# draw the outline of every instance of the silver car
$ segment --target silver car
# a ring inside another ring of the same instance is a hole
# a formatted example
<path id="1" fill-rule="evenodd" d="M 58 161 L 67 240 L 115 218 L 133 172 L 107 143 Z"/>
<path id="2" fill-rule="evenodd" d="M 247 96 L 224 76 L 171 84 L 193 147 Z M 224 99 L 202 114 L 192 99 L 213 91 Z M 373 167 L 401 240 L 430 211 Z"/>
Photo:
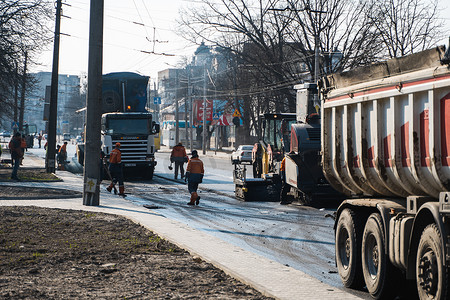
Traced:
<path id="1" fill-rule="evenodd" d="M 232 164 L 236 164 L 245 163 L 251 164 L 252 162 L 252 153 L 253 145 L 241 145 L 235 150 L 237 151 L 232 152 L 231 156 L 231 160 Z"/>

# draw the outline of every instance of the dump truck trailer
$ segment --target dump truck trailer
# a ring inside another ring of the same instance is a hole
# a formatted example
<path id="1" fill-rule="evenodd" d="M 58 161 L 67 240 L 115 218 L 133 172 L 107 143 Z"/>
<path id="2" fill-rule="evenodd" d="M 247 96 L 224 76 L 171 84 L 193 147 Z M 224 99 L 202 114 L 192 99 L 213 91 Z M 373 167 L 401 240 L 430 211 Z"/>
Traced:
<path id="1" fill-rule="evenodd" d="M 366 286 L 372 297 L 377 299 L 386 298 L 406 282 L 414 282 L 420 299 L 446 299 L 449 293 L 450 237 L 450 85 L 449 53 L 443 46 L 422 52 L 323 78 L 319 83 L 321 99 L 321 153 L 323 173 L 334 189 L 347 196 L 336 212 L 335 227 L 336 262 L 341 280 L 346 287 L 359 288 Z"/>

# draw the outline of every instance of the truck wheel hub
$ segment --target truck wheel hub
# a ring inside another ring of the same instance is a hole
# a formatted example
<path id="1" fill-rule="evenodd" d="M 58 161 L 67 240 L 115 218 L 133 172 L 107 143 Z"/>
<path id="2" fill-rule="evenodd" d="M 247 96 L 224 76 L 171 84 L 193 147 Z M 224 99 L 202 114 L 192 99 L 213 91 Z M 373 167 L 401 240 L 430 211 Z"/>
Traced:
<path id="1" fill-rule="evenodd" d="M 348 237 L 345 242 L 345 253 L 348 261 L 349 259 L 350 261 L 351 248 L 350 244 L 350 240 Z"/>
<path id="2" fill-rule="evenodd" d="M 436 293 L 438 282 L 438 268 L 437 264 L 436 257 L 433 251 L 427 251 L 420 260 L 418 268 L 418 279 L 420 287 L 428 294 L 434 295 Z"/>
<path id="3" fill-rule="evenodd" d="M 378 254 L 378 249 L 377 245 L 375 245 L 372 250 L 372 258 L 373 264 L 375 268 L 378 268 L 379 261 Z"/>

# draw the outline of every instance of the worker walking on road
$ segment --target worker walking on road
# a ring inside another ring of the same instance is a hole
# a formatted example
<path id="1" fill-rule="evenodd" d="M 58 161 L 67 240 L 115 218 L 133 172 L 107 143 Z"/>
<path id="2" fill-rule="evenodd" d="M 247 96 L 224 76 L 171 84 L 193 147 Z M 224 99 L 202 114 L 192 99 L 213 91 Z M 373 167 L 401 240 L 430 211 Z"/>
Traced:
<path id="1" fill-rule="evenodd" d="M 181 142 L 175 146 L 173 147 L 170 158 L 171 163 L 174 162 L 175 164 L 175 173 L 174 178 L 177 179 L 178 175 L 178 168 L 180 171 L 181 179 L 185 178 L 184 177 L 184 163 L 188 161 L 188 157 L 186 153 L 185 147 L 183 146 Z"/>
<path id="2" fill-rule="evenodd" d="M 115 149 L 112 150 L 110 154 L 109 163 L 109 169 L 112 179 L 112 180 L 111 184 L 107 187 L 107 192 L 111 192 L 117 182 L 119 183 L 119 196 L 125 197 L 124 188 L 123 173 L 123 169 L 121 161 L 121 153 L 120 148 L 121 144 L 120 143 L 116 143 L 115 145 Z"/>
<path id="3" fill-rule="evenodd" d="M 191 194 L 190 201 L 187 205 L 198 205 L 200 198 L 197 193 L 199 183 L 201 183 L 204 175 L 204 168 L 203 163 L 198 157 L 198 152 L 195 150 L 193 150 L 191 159 L 188 162 L 186 171 L 186 175 L 185 182 L 187 178 L 188 184 L 188 190 Z"/>

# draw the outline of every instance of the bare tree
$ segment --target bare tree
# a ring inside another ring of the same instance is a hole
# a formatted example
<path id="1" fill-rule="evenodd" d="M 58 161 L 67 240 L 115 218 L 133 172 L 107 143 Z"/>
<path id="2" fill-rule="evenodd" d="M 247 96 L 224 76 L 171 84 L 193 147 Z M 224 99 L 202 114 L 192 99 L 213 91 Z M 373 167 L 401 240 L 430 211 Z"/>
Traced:
<path id="1" fill-rule="evenodd" d="M 288 70 L 283 70 L 286 60 L 284 38 L 289 21 L 285 19 L 277 19 L 270 9 L 278 0 L 266 1 L 223 0 L 219 1 L 203 0 L 203 6 L 191 8 L 181 13 L 181 24 L 184 32 L 184 36 L 194 42 L 200 40 L 229 51 L 234 55 L 233 59 L 237 60 L 240 66 L 245 64 L 247 68 L 253 68 L 252 72 L 261 76 L 260 80 L 272 82 L 277 81 L 282 82 L 289 74 Z"/>
<path id="2" fill-rule="evenodd" d="M 315 1 L 289 0 L 222 0 L 218 1 L 202 0 L 200 4 L 180 12 L 180 22 L 183 36 L 195 43 L 205 41 L 227 52 L 229 58 L 227 80 L 223 80 L 217 91 L 219 95 L 233 99 L 239 99 L 244 122 L 244 136 L 248 136 L 251 129 L 258 129 L 257 116 L 264 112 L 295 112 L 295 94 L 292 85 L 306 81 L 310 81 L 314 74 L 314 59 L 315 41 L 319 41 L 321 56 L 321 73 L 334 71 L 372 61 L 371 53 L 378 53 L 374 48 L 372 52 L 366 49 L 375 37 L 367 26 L 363 8 L 355 9 L 357 0 L 319 0 Z M 326 11 L 323 15 L 320 11 Z"/>
<path id="3" fill-rule="evenodd" d="M 16 82 L 21 82 L 24 75 L 20 73 L 23 68 L 25 52 L 28 52 L 28 62 L 33 63 L 33 59 L 51 39 L 51 32 L 47 27 L 48 22 L 51 17 L 51 7 L 48 1 L 40 0 L 4 0 L 0 2 L 0 104 L 12 108 L 14 107 L 15 87 Z M 1 110 L 5 114 L 10 114 L 11 110 Z"/>
<path id="4" fill-rule="evenodd" d="M 441 32 L 442 24 L 438 17 L 438 0 L 425 1 L 423 0 L 386 0 L 380 1 L 376 0 L 372 0 L 367 15 L 372 25 L 375 29 L 375 33 L 379 36 L 383 47 L 386 58 L 390 58 L 402 56 L 427 49 L 434 45 Z"/>

